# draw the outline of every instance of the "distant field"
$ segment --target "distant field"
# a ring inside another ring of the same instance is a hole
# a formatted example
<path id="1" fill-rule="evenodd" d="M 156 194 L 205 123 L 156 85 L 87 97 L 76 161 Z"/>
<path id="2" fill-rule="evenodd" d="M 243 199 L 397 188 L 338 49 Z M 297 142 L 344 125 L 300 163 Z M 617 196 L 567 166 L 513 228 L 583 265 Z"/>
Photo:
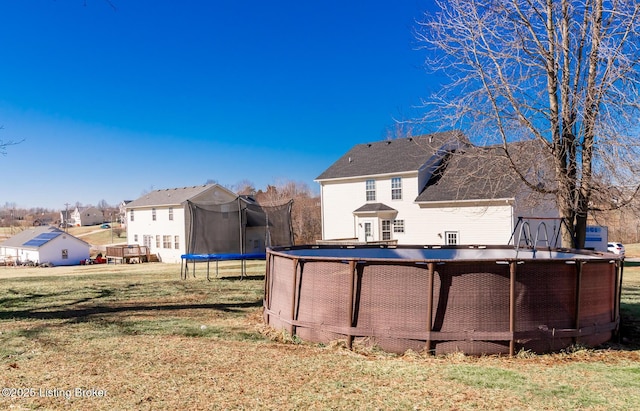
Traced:
<path id="1" fill-rule="evenodd" d="M 640 258 L 640 243 L 636 243 L 634 244 L 625 244 L 625 249 L 626 257 L 635 258 Z"/>

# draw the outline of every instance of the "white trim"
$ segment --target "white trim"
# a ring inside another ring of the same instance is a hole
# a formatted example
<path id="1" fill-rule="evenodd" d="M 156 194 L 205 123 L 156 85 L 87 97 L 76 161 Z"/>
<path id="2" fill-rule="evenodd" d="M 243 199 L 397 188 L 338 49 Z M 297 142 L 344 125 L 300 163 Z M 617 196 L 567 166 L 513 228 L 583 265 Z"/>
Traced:
<path id="1" fill-rule="evenodd" d="M 404 171 L 391 173 L 387 173 L 366 175 L 351 176 L 347 177 L 342 177 L 323 179 L 316 179 L 313 181 L 322 184 L 326 182 L 337 182 L 355 180 L 353 181 L 382 178 L 389 177 L 403 176 L 412 177 L 418 175 L 418 170 L 413 170 L 409 171 Z"/>

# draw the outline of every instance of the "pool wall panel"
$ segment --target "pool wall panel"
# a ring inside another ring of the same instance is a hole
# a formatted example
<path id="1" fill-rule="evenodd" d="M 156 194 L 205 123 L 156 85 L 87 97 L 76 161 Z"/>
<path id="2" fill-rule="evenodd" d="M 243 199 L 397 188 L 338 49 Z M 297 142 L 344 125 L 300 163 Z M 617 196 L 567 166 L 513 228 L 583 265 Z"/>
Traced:
<path id="1" fill-rule="evenodd" d="M 501 260 L 466 260 L 462 259 L 425 261 L 337 258 L 316 255 L 305 257 L 298 248 L 296 255 L 269 250 L 265 290 L 265 321 L 274 329 L 284 329 L 304 340 L 323 343 L 346 338 L 349 345 L 355 339 L 391 352 L 402 353 L 409 349 L 440 354 L 460 351 L 471 355 L 494 354 L 512 354 L 522 349 L 540 353 L 558 351 L 573 344 L 598 345 L 611 339 L 618 322 L 616 315 L 616 284 L 619 264 L 606 258 L 581 261 L 573 259 Z"/>

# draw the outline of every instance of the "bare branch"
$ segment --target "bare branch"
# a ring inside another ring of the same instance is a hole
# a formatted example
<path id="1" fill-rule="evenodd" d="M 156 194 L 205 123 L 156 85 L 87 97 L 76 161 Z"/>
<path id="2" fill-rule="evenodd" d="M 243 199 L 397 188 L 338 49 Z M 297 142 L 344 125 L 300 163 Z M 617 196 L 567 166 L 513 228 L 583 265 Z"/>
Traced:
<path id="1" fill-rule="evenodd" d="M 640 169 L 640 129 L 637 124 L 640 113 L 640 26 L 639 22 L 640 4 L 633 0 L 452 0 L 437 2 L 440 10 L 419 23 L 415 36 L 428 54 L 424 64 L 433 72 L 447 77 L 449 81 L 441 90 L 423 101 L 426 112 L 423 121 L 439 120 L 466 132 L 473 143 L 501 144 L 512 169 L 527 186 L 542 193 L 555 193 L 558 208 L 574 229 L 579 244 L 583 239 L 589 210 L 618 207 L 622 204 L 629 204 L 640 191 L 640 184 L 636 176 Z M 553 166 L 552 181 L 540 186 L 537 173 L 532 173 L 520 163 L 520 153 L 513 155 L 512 141 L 538 140 L 547 151 L 546 157 Z M 618 200 L 614 204 L 610 199 L 615 195 Z"/>

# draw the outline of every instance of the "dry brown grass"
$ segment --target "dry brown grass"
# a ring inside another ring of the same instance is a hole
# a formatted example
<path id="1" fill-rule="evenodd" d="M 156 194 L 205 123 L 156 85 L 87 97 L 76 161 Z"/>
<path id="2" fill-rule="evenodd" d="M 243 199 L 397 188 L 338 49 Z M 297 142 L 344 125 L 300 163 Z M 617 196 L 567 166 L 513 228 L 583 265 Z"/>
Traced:
<path id="1" fill-rule="evenodd" d="M 239 282 L 237 264 L 224 264 L 221 278 L 207 283 L 202 268 L 186 281 L 179 280 L 179 265 L 157 264 L 16 269 L 0 267 L 0 386 L 36 389 L 35 397 L 0 397 L 0 408 L 27 409 L 165 410 L 250 409 L 522 409 L 640 409 L 640 351 L 629 346 L 614 346 L 597 350 L 576 349 L 570 352 L 539 356 L 522 353 L 516 357 L 468 357 L 461 355 L 429 357 L 410 351 L 399 357 L 359 346 L 349 352 L 342 340 L 327 345 L 302 343 L 284 334 L 264 329 L 261 319 L 262 277 L 263 264 L 251 263 L 248 278 Z M 640 294 L 640 269 L 627 269 L 626 292 Z M 105 397 L 87 398 L 75 397 L 75 388 L 105 390 Z M 40 388 L 61 394 L 71 390 L 71 398 L 40 396 Z M 640 306 L 640 299 L 630 298 L 625 309 Z"/>
<path id="2" fill-rule="evenodd" d="M 632 244 L 625 244 L 625 253 L 626 257 L 635 258 L 640 258 L 640 245 L 639 243 L 636 243 Z"/>

